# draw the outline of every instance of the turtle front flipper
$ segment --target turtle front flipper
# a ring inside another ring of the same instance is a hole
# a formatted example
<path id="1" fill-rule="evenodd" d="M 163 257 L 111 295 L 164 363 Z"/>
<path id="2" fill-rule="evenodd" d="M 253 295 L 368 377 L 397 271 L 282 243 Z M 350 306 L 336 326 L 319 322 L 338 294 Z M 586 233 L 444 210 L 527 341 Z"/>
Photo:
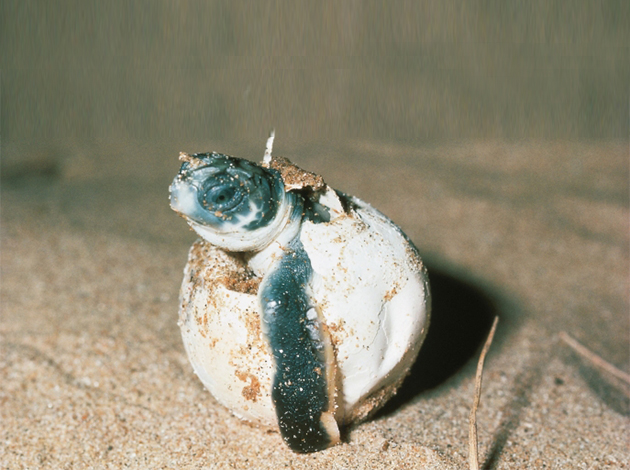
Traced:
<path id="1" fill-rule="evenodd" d="M 313 272 L 309 258 L 300 241 L 296 238 L 261 284 L 259 295 L 263 316 L 263 324 L 275 363 L 276 368 L 272 391 L 272 398 L 276 412 L 280 431 L 286 443 L 296 452 L 312 452 L 324 449 L 339 442 L 339 430 L 334 414 L 334 370 L 334 360 L 327 360 L 332 354 L 321 327 L 315 307 L 311 302 L 306 290 Z"/>

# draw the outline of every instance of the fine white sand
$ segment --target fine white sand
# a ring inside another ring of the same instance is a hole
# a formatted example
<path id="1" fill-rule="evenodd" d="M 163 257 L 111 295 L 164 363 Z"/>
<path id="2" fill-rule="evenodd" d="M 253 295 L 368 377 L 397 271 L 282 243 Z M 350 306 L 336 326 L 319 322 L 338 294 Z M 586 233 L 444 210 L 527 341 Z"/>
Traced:
<path id="1" fill-rule="evenodd" d="M 187 361 L 176 323 L 178 290 L 188 247 L 196 237 L 168 207 L 168 185 L 177 170 L 177 154 L 170 165 L 118 167 L 103 160 L 84 168 L 72 155 L 51 163 L 55 171 L 42 172 L 36 158 L 25 171 L 5 171 L 2 187 L 0 361 L 0 467 L 5 468 L 323 468 L 466 468 L 469 411 L 472 404 L 476 358 L 494 313 L 501 317 L 495 342 L 487 359 L 478 420 L 481 463 L 486 468 L 626 468 L 630 465 L 628 388 L 575 355 L 557 336 L 563 330 L 624 371 L 629 372 L 628 264 L 629 230 L 627 144 L 608 143 L 533 142 L 516 144 L 494 142 L 455 146 L 421 148 L 355 143 L 314 156 L 286 155 L 304 168 L 321 173 L 331 185 L 367 200 L 399 223 L 422 252 L 431 273 L 434 291 L 434 318 L 425 349 L 399 396 L 376 418 L 349 430 L 342 445 L 309 456 L 291 453 L 278 434 L 250 426 L 234 417 L 205 391 Z M 221 147 L 186 151 L 220 150 L 229 153 L 229 148 Z"/>

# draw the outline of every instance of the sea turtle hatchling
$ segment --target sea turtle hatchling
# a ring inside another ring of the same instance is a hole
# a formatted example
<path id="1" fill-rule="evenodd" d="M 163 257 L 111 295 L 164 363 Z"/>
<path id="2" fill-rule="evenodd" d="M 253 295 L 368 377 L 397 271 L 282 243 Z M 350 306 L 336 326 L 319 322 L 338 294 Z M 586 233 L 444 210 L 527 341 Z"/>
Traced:
<path id="1" fill-rule="evenodd" d="M 218 401 L 245 420 L 278 429 L 287 445 L 296 452 L 314 452 L 339 443 L 339 427 L 365 418 L 394 394 L 412 365 L 428 328 L 430 305 L 428 275 L 413 244 L 391 220 L 359 199 L 327 187 L 322 178 L 297 167 L 285 159 L 271 157 L 271 137 L 262 165 L 218 153 L 180 154 L 181 167 L 170 188 L 171 205 L 201 237 L 190 250 L 180 294 L 179 322 L 186 351 L 197 375 Z"/>

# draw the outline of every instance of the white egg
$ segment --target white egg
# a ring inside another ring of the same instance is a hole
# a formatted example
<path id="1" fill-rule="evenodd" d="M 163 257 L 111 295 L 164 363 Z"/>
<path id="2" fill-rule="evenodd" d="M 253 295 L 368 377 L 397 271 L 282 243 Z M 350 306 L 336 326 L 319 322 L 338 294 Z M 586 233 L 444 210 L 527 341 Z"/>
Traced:
<path id="1" fill-rule="evenodd" d="M 366 418 L 395 393 L 411 367 L 426 334 L 429 321 L 430 299 L 427 273 L 415 247 L 392 221 L 359 199 L 335 192 L 316 176 L 302 170 L 283 159 L 271 159 L 263 166 L 218 154 L 203 154 L 181 157 L 185 162 L 171 187 L 171 206 L 183 215 L 202 238 L 191 247 L 181 288 L 179 321 L 186 350 L 197 375 L 217 400 L 238 416 L 249 421 L 280 430 L 287 445 L 299 453 L 323 449 L 339 442 L 339 427 Z M 252 222 L 251 213 L 268 218 L 264 225 Z M 231 197 L 241 205 L 225 201 Z M 258 192 L 260 185 L 268 189 Z"/>

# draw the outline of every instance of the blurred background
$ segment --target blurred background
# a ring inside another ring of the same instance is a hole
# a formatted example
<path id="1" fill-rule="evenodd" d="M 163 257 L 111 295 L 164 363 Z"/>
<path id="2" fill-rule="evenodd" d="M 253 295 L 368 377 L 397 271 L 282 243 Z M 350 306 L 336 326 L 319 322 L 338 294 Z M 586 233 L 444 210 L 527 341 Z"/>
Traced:
<path id="1" fill-rule="evenodd" d="M 309 156 L 352 141 L 421 145 L 486 140 L 627 140 L 629 125 L 628 1 L 438 2 L 332 2 L 126 1 L 90 2 L 67 0 L 59 2 L 5 0 L 1 2 L 2 170 L 4 177 L 44 168 L 68 176 L 143 173 L 173 161 L 179 151 L 221 150 L 258 160 L 270 129 L 276 127 L 278 153 Z"/>

